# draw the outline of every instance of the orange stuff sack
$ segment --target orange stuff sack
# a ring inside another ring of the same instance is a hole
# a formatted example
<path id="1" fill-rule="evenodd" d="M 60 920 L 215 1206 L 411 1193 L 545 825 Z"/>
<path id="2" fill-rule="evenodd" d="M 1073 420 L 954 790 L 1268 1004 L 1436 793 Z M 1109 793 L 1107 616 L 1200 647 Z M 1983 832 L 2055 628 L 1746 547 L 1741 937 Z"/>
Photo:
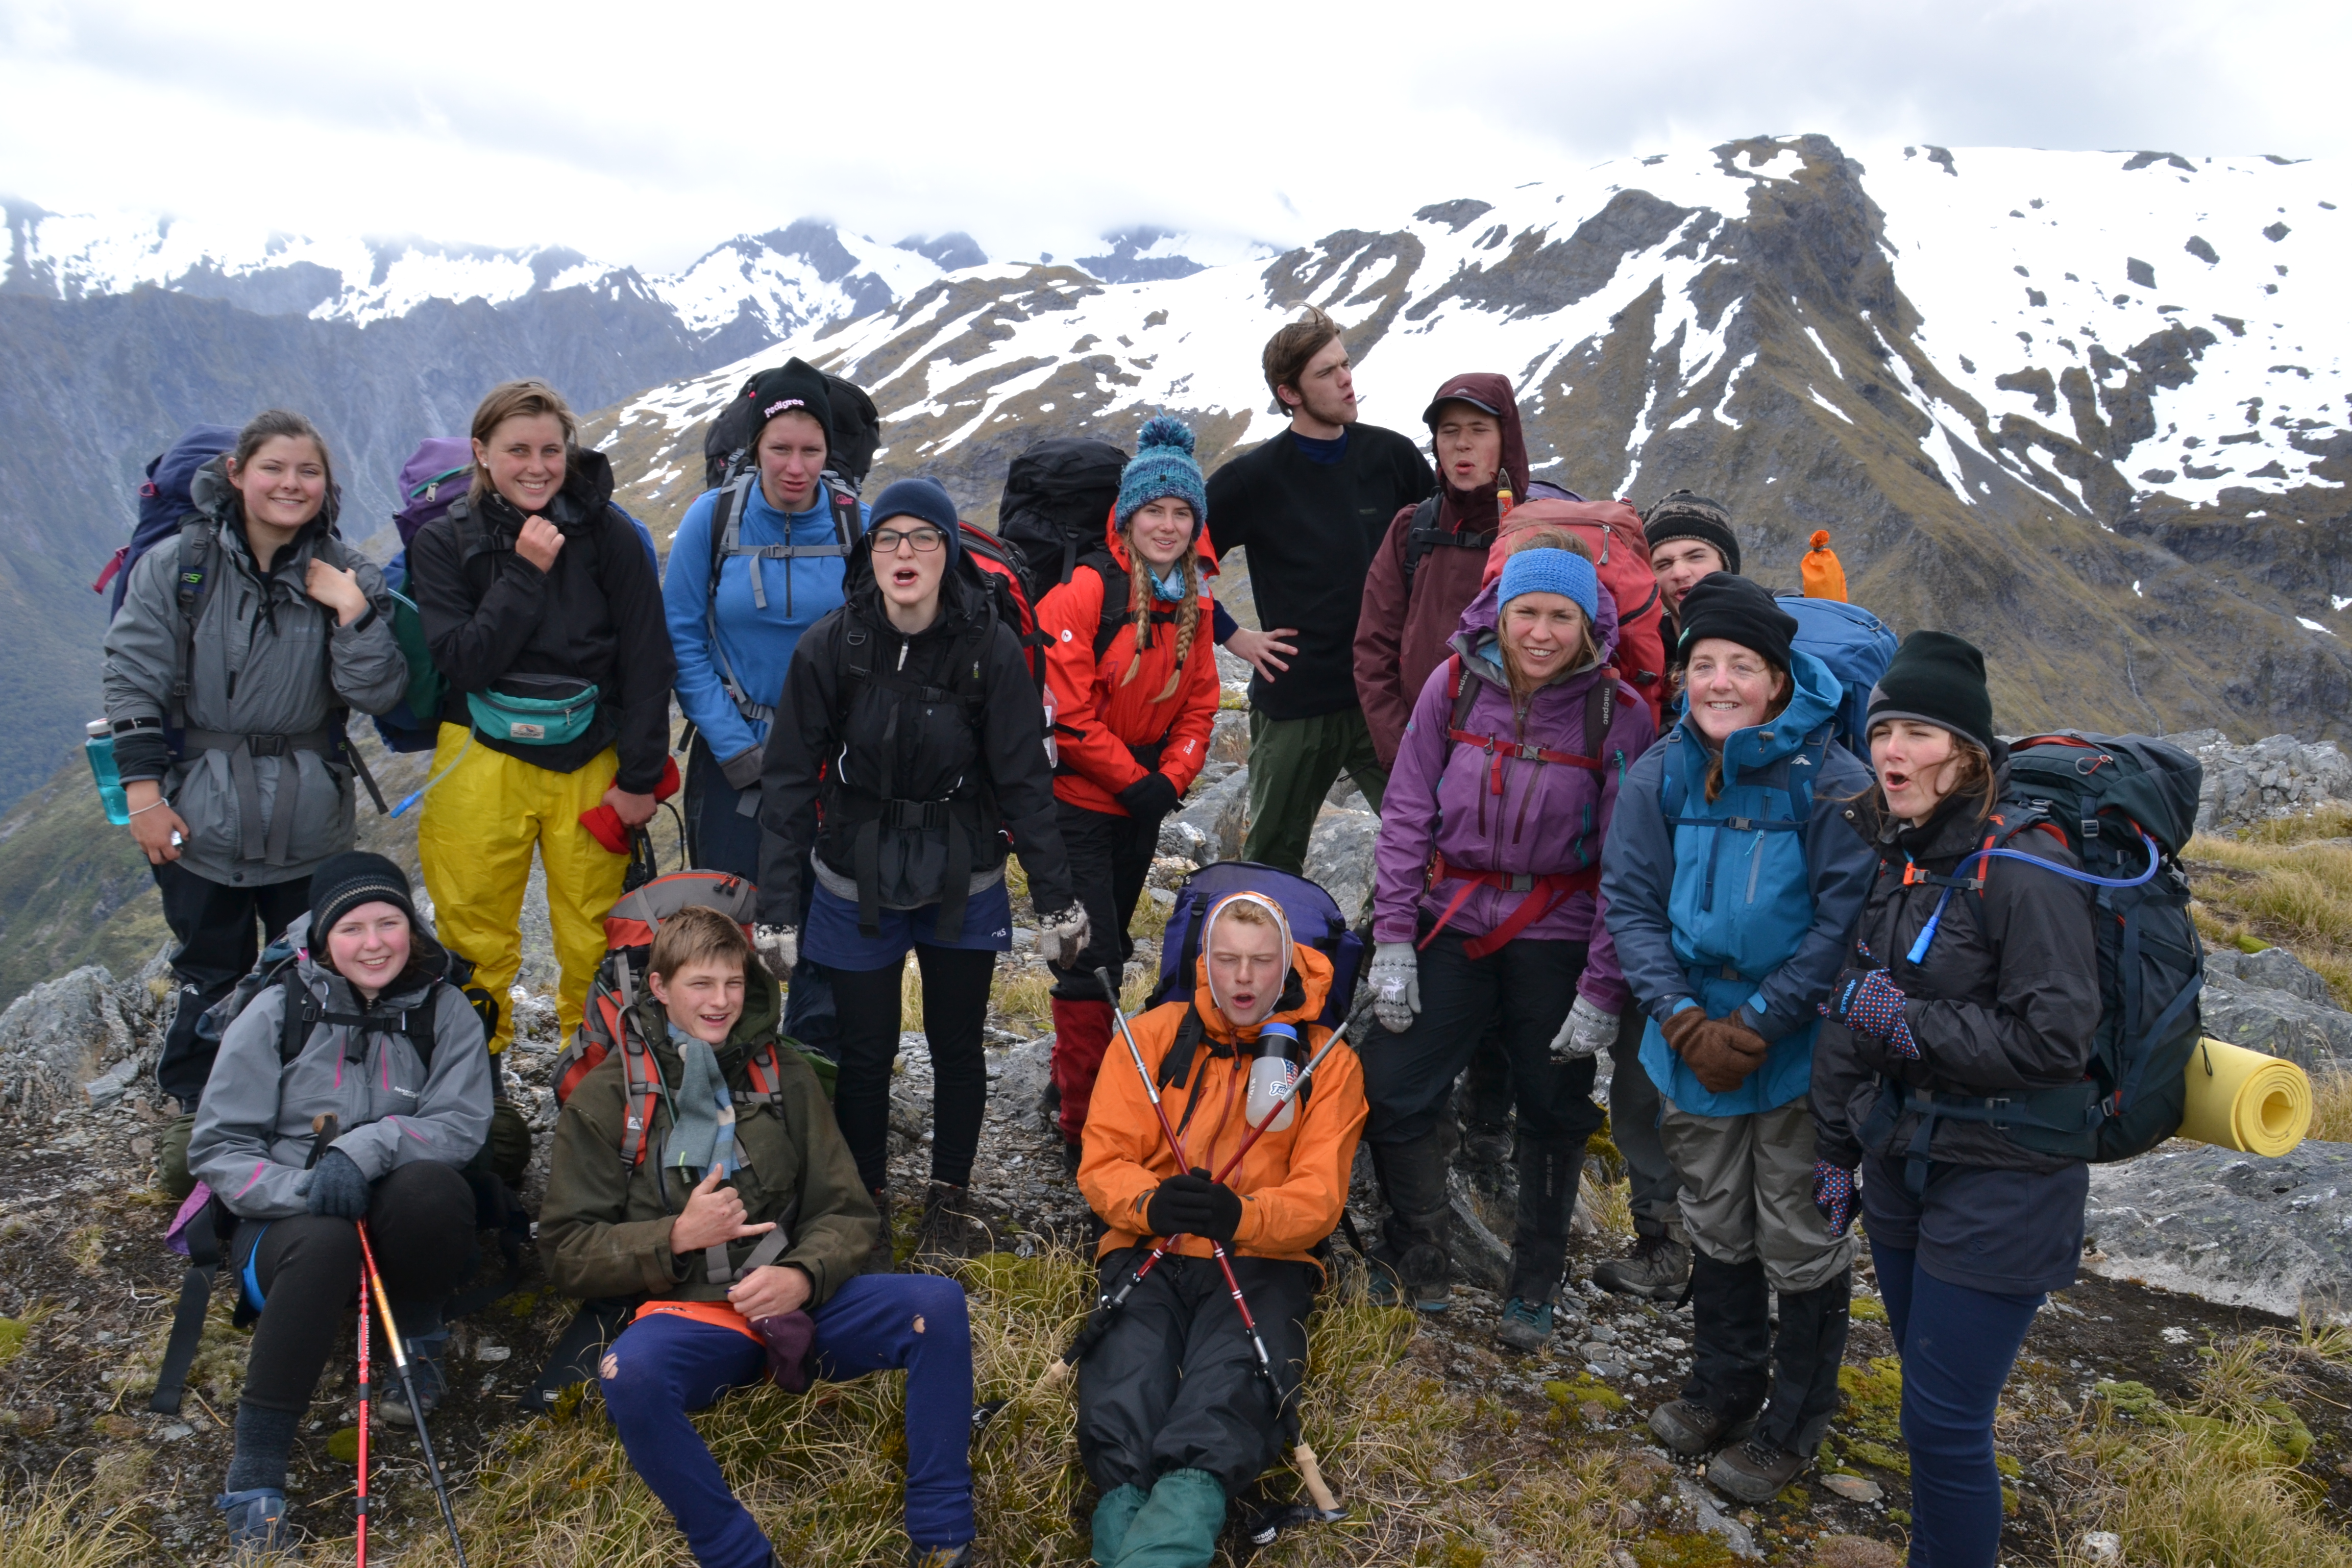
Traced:
<path id="1" fill-rule="evenodd" d="M 1830 546 L 1830 533 L 1825 530 L 1817 530 L 1811 536 L 1809 552 L 1801 558 L 1801 570 L 1804 596 L 1844 602 L 1848 599 L 1847 584 L 1841 562 Z"/>

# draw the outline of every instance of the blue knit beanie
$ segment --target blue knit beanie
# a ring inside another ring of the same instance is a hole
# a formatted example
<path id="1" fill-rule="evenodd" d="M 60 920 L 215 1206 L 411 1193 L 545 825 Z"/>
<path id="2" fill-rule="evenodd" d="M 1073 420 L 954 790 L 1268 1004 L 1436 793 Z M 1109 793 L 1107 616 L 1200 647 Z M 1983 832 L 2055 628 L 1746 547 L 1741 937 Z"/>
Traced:
<path id="1" fill-rule="evenodd" d="M 870 508 L 869 533 L 886 527 L 893 518 L 909 518 L 937 526 L 946 536 L 949 568 L 954 568 L 961 552 L 961 532 L 955 503 L 941 486 L 929 479 L 912 478 L 895 480 L 884 489 Z"/>
<path id="2" fill-rule="evenodd" d="M 1598 626 L 1598 580 L 1595 565 L 1582 555 L 1562 549 L 1545 547 L 1520 551 L 1507 559 L 1501 575 L 1497 599 L 1498 610 L 1521 594 L 1546 592 L 1565 595 L 1581 607 L 1589 625 Z"/>
<path id="3" fill-rule="evenodd" d="M 1118 527 L 1125 528 L 1136 511 L 1157 500 L 1171 498 L 1186 501 L 1193 512 L 1192 539 L 1197 542 L 1207 521 L 1207 505 L 1203 478 L 1193 455 L 1194 435 L 1183 423 L 1168 416 L 1157 416 L 1147 422 L 1139 434 L 1138 453 L 1123 470 L 1115 509 Z"/>

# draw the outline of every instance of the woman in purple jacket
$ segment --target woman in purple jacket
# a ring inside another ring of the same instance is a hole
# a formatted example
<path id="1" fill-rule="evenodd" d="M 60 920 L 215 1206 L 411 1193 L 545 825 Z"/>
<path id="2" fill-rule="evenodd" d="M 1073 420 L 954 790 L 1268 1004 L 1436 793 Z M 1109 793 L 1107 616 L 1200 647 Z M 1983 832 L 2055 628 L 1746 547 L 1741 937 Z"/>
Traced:
<path id="1" fill-rule="evenodd" d="M 1449 1292 L 1445 1158 L 1439 1115 L 1474 1046 L 1498 1017 L 1517 1100 L 1518 1206 L 1507 1302 L 1496 1337 L 1512 1349 L 1539 1351 L 1549 1340 L 1585 1143 L 1602 1120 L 1591 1099 L 1595 1051 L 1608 1045 L 1630 1000 L 1597 902 L 1601 854 L 1623 769 L 1654 741 L 1648 708 L 1606 668 L 1616 639 L 1616 610 L 1581 543 L 1563 531 L 1535 528 L 1520 540 L 1498 579 L 1465 610 L 1452 657 L 1422 687 L 1391 776 L 1376 856 L 1374 987 L 1378 1019 L 1396 1038 L 1367 1038 L 1360 1050 L 1370 1111 L 1366 1135 L 1391 1213 L 1382 1254 L 1393 1280 L 1375 1279 L 1423 1310 L 1443 1310 Z"/>

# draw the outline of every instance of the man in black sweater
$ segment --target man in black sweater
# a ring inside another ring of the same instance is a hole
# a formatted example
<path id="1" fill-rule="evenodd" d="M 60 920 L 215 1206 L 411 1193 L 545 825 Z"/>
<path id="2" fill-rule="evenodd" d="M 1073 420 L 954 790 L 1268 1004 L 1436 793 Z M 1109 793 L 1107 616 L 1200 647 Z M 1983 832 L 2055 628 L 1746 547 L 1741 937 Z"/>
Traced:
<path id="1" fill-rule="evenodd" d="M 1336 321 L 1311 306 L 1268 342 L 1262 359 L 1267 384 L 1291 427 L 1220 468 L 1208 483 L 1210 533 L 1218 551 L 1244 550 L 1260 624 L 1296 638 L 1294 652 L 1278 642 L 1253 660 L 1249 822 L 1244 858 L 1297 872 L 1322 799 L 1343 768 L 1377 811 L 1387 782 L 1357 700 L 1351 649 L 1367 572 L 1392 517 L 1433 493 L 1434 474 L 1414 442 L 1393 430 L 1359 424 L 1349 355 Z"/>

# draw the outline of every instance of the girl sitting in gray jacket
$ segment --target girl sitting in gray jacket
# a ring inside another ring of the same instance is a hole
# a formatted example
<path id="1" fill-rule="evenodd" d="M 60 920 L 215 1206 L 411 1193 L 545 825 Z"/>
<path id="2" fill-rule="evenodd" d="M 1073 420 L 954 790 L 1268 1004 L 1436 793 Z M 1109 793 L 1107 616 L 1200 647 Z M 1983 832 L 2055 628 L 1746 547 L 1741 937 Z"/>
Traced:
<path id="1" fill-rule="evenodd" d="M 222 1507 L 237 1552 L 276 1551 L 290 1544 L 284 1490 L 289 1447 L 360 1282 L 359 1222 L 363 1221 L 394 1312 L 407 1338 L 419 1401 L 429 1411 L 441 1390 L 442 1307 L 469 1265 L 477 1206 L 461 1169 L 484 1144 L 492 1110 L 490 1068 L 480 1019 L 458 990 L 441 982 L 448 956 L 415 915 L 406 877 L 383 856 L 350 852 L 326 860 L 312 877 L 313 900 L 295 940 L 309 943 L 278 982 L 261 988 L 226 1030 L 189 1146 L 190 1168 L 239 1220 L 226 1259 L 247 1305 L 258 1310 Z M 418 1417 L 397 1394 L 383 1401 L 385 1418 L 407 1426 Z M 382 1342 L 372 1352 L 379 1367 L 391 1364 Z"/>
<path id="2" fill-rule="evenodd" d="M 391 626 L 392 601 L 378 569 L 335 537 L 336 493 L 326 444 L 306 417 L 273 409 L 247 423 L 231 452 L 203 468 L 191 487 L 196 509 L 175 541 L 165 541 L 138 559 L 104 644 L 103 693 L 135 840 L 150 860 L 177 947 L 172 958 L 179 998 L 157 1069 L 160 1089 L 177 1098 L 184 1115 L 165 1140 L 166 1189 L 186 1194 L 185 1142 L 216 1043 L 197 1037 L 196 1023 L 256 963 L 261 941 L 278 932 L 308 905 L 313 868 L 354 843 L 353 760 L 341 726 L 347 710 L 383 713 L 405 694 L 408 669 Z"/>

